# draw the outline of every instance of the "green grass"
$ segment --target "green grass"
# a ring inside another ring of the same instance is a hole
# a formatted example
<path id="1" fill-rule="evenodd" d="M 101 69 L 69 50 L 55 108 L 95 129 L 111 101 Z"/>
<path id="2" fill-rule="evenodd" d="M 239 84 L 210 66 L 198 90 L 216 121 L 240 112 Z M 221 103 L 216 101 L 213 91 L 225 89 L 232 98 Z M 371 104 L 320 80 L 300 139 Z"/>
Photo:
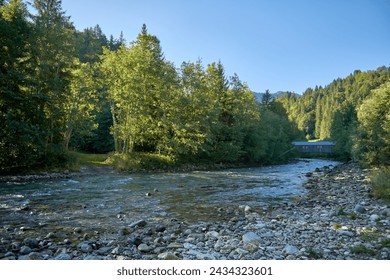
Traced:
<path id="1" fill-rule="evenodd" d="M 306 253 L 308 253 L 308 257 L 311 259 L 321 259 L 323 258 L 323 254 L 322 253 L 317 251 L 313 248 L 309 248 L 308 252 Z"/>
<path id="2" fill-rule="evenodd" d="M 378 253 L 374 250 L 366 247 L 367 246 L 362 245 L 358 245 L 351 248 L 351 252 L 355 254 L 361 255 L 365 255 L 374 256 Z"/>
<path id="3" fill-rule="evenodd" d="M 108 164 L 107 160 L 109 156 L 108 154 L 94 154 L 78 153 L 79 160 L 79 164 L 82 165 L 106 165 Z"/>

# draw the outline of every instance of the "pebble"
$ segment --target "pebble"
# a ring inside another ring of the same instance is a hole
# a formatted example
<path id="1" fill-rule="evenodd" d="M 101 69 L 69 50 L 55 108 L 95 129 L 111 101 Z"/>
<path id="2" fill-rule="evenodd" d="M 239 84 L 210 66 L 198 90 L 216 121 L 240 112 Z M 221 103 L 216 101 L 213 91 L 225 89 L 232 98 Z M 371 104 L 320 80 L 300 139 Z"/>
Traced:
<path id="1" fill-rule="evenodd" d="M 20 254 L 25 255 L 29 254 L 32 251 L 30 247 L 26 246 L 22 246 L 20 249 Z"/>
<path id="2" fill-rule="evenodd" d="M 57 238 L 57 235 L 53 232 L 49 232 L 46 236 L 47 239 L 52 239 Z"/>
<path id="3" fill-rule="evenodd" d="M 299 253 L 301 251 L 295 246 L 291 245 L 287 245 L 283 250 L 284 253 L 288 255 L 295 255 Z"/>
<path id="4" fill-rule="evenodd" d="M 55 257 L 54 256 L 54 260 L 71 260 L 72 258 L 69 254 L 63 253 L 60 254 Z"/>
<path id="5" fill-rule="evenodd" d="M 82 233 L 82 228 L 78 227 L 75 227 L 73 231 L 74 233 L 78 234 Z"/>
<path id="6" fill-rule="evenodd" d="M 171 243 L 166 247 L 169 249 L 175 249 L 182 248 L 183 246 L 183 244 L 179 243 Z"/>
<path id="7" fill-rule="evenodd" d="M 162 232 L 166 231 L 166 227 L 164 226 L 159 225 L 159 226 L 156 227 L 156 232 Z"/>
<path id="8" fill-rule="evenodd" d="M 24 244 L 29 247 L 32 248 L 38 248 L 39 246 L 39 241 L 35 239 L 31 238 L 28 238 L 24 239 Z"/>
<path id="9" fill-rule="evenodd" d="M 374 222 L 378 221 L 380 218 L 380 216 L 376 214 L 372 214 L 371 216 L 370 214 L 370 220 Z"/>
<path id="10" fill-rule="evenodd" d="M 242 237 L 243 242 L 246 243 L 254 243 L 259 244 L 261 239 L 256 233 L 252 232 L 249 232 L 245 233 Z"/>
<path id="11" fill-rule="evenodd" d="M 179 258 L 174 254 L 170 252 L 165 252 L 163 253 L 162 253 L 158 255 L 158 259 L 163 260 L 179 260 Z"/>
<path id="12" fill-rule="evenodd" d="M 359 204 L 358 204 L 354 207 L 354 210 L 356 213 L 360 213 L 361 214 L 366 212 L 366 208 L 363 206 Z"/>
<path id="13" fill-rule="evenodd" d="M 92 246 L 87 243 L 83 243 L 85 242 L 81 243 L 78 245 L 78 249 L 79 248 L 81 252 L 85 253 L 89 253 L 93 251 L 93 250 Z"/>
<path id="14" fill-rule="evenodd" d="M 138 250 L 141 252 L 149 252 L 153 249 L 146 244 L 143 243 L 138 246 Z"/>
<path id="15" fill-rule="evenodd" d="M 139 227 L 144 227 L 148 224 L 147 223 L 145 220 L 141 219 L 139 220 L 138 220 L 134 222 L 129 225 L 130 228 Z"/>

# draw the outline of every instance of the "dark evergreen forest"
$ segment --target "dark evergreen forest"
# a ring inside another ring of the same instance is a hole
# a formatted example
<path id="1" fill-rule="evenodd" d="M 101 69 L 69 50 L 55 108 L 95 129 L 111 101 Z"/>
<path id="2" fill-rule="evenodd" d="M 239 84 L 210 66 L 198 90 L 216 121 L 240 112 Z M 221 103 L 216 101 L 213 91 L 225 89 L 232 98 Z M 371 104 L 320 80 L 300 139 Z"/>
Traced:
<path id="1" fill-rule="evenodd" d="M 106 36 L 98 25 L 81 31 L 77 30 L 63 10 L 59 0 L 34 0 L 30 14 L 26 0 L 0 0 L 0 174 L 7 174 L 59 168 L 68 169 L 77 166 L 77 152 L 98 153 L 110 153 L 110 160 L 117 168 L 128 169 L 135 163 L 146 166 L 144 161 L 165 166 L 187 163 L 235 163 L 267 164 L 281 162 L 295 156 L 290 141 L 305 139 L 330 139 L 336 141 L 336 156 L 343 160 L 354 160 L 366 165 L 380 167 L 385 170 L 390 161 L 390 69 L 383 66 L 375 70 L 364 72 L 357 70 L 347 77 L 336 79 L 327 86 L 307 89 L 301 96 L 291 93 L 273 99 L 269 97 L 258 103 L 247 84 L 236 75 L 227 78 L 221 60 L 204 66 L 201 61 L 183 63 L 178 68 L 165 57 L 158 37 L 149 33 L 145 24 L 141 29 L 135 42 L 126 43 L 122 36 L 117 39 Z"/>

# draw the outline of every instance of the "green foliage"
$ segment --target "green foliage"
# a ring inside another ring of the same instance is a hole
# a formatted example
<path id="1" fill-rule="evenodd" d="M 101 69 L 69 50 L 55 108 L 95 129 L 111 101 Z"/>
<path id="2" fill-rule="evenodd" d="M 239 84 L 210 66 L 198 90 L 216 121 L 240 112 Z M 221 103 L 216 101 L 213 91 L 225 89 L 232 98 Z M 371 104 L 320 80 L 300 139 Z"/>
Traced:
<path id="1" fill-rule="evenodd" d="M 247 85 L 236 74 L 227 78 L 221 62 L 212 63 L 204 67 L 200 61 L 182 63 L 180 71 L 164 57 L 158 38 L 149 34 L 145 24 L 135 41 L 126 46 L 122 35 L 118 40 L 106 37 L 99 26 L 77 32 L 63 11 L 59 0 L 33 0 L 35 15 L 30 15 L 25 4 L 20 0 L 4 1 L 0 7 L 0 173 L 9 173 L 26 169 L 59 167 L 66 168 L 77 160 L 69 151 L 73 149 L 97 153 L 116 152 L 110 159 L 120 169 L 162 168 L 188 162 L 268 164 L 285 160 L 293 156 L 291 141 L 297 139 L 332 139 L 337 142 L 335 150 L 339 158 L 347 160 L 352 156 L 370 164 L 383 165 L 389 162 L 389 84 L 379 87 L 390 80 L 389 70 L 385 67 L 366 72 L 356 71 L 344 79 L 336 79 L 328 86 L 307 89 L 301 98 L 292 92 L 273 100 L 268 90 L 259 104 Z"/>
<path id="2" fill-rule="evenodd" d="M 289 120 L 297 124 L 298 129 L 305 134 L 307 139 L 331 139 L 336 141 L 335 153 L 338 158 L 342 160 L 349 160 L 353 156 L 357 158 L 361 157 L 365 152 L 366 147 L 364 145 L 369 144 L 369 148 L 374 146 L 368 143 L 354 147 L 356 142 L 368 141 L 370 137 L 367 133 L 368 130 L 362 127 L 362 120 L 366 117 L 362 115 L 358 121 L 358 112 L 360 107 L 366 100 L 371 98 L 371 92 L 383 84 L 390 80 L 390 73 L 388 68 L 381 67 L 374 71 L 369 71 L 365 72 L 357 71 L 343 79 L 337 79 L 327 86 L 307 89 L 301 97 L 289 93 L 284 96 L 278 98 L 285 108 L 287 112 Z M 386 114 L 383 110 L 386 106 L 383 95 L 381 100 L 377 100 L 382 112 L 377 111 L 377 116 L 381 121 Z M 384 138 L 377 127 L 376 130 L 371 130 L 372 134 Z M 369 164 L 373 163 L 366 157 L 365 159 Z M 370 105 L 364 106 L 370 110 Z M 369 157 L 375 157 L 372 153 Z M 353 148 L 355 150 L 353 155 L 352 153 Z M 388 142 L 384 147 L 388 147 Z"/>
<path id="3" fill-rule="evenodd" d="M 31 61 L 31 54 L 29 49 L 30 43 L 30 35 L 33 29 L 27 18 L 28 12 L 25 4 L 18 0 L 12 0 L 8 3 L 3 3 L 0 7 L 0 121 L 0 173 L 16 172 L 33 164 L 40 158 L 41 154 L 40 150 L 42 146 L 42 142 L 40 138 L 41 133 L 37 121 L 39 114 L 35 107 L 35 102 L 34 95 L 30 92 L 29 88 L 33 82 L 29 75 L 32 68 Z"/>
<path id="4" fill-rule="evenodd" d="M 382 167 L 382 168 L 375 170 L 371 175 L 371 182 L 373 186 L 374 195 L 375 197 L 384 199 L 390 202 L 390 168 L 388 167 Z"/>
<path id="5" fill-rule="evenodd" d="M 230 163 L 244 161 L 269 163 L 273 160 L 285 158 L 287 149 L 291 147 L 286 143 L 291 140 L 287 116 L 280 116 L 273 112 L 274 119 L 265 114 L 262 121 L 259 106 L 253 94 L 245 84 L 240 81 L 237 75 L 227 78 L 221 62 L 209 64 L 205 70 L 200 61 L 193 63 L 183 63 L 179 74 L 163 56 L 158 39 L 147 32 L 145 25 L 136 39 L 128 48 L 123 46 L 117 51 L 105 50 L 100 68 L 102 79 L 107 86 L 108 98 L 110 102 L 113 121 L 112 132 L 114 136 L 116 153 L 126 155 L 142 152 L 153 153 L 170 158 L 175 158 L 183 162 L 196 158 L 201 161 L 220 162 Z M 271 148 L 254 143 L 261 138 L 264 133 L 263 141 L 275 141 L 273 152 L 265 156 Z M 133 158 L 117 156 L 122 167 L 125 161 L 135 162 Z M 270 132 L 276 127 L 279 132 Z M 255 136 L 250 133 L 260 134 Z"/>
<path id="6" fill-rule="evenodd" d="M 352 253 L 360 255 L 364 255 L 375 256 L 377 253 L 377 251 L 373 249 L 369 248 L 364 245 L 359 245 L 352 247 L 351 250 Z"/>
<path id="7" fill-rule="evenodd" d="M 165 153 L 170 151 L 170 133 L 172 129 L 172 118 L 178 100 L 177 95 L 177 74 L 172 64 L 164 60 L 158 38 L 145 32 L 139 35 L 136 41 L 128 48 L 123 46 L 117 51 L 105 50 L 100 68 L 103 81 L 107 85 L 108 99 L 111 104 L 111 110 L 113 122 L 112 131 L 115 143 L 115 151 L 119 153 L 130 153 L 135 150 Z"/>
<path id="8" fill-rule="evenodd" d="M 178 165 L 175 159 L 171 157 L 165 155 L 161 155 L 153 153 L 143 153 L 132 152 L 134 153 L 120 154 L 115 154 L 111 156 L 107 159 L 107 163 L 111 164 L 115 169 L 120 170 L 145 171 L 154 170 L 158 170 L 156 171 L 171 169 Z"/>
<path id="9" fill-rule="evenodd" d="M 354 148 L 355 158 L 362 160 L 365 164 L 374 165 L 390 164 L 390 82 L 387 82 L 377 89 L 372 91 L 372 92 L 368 98 L 366 98 L 358 110 L 358 119 L 359 123 L 358 127 L 358 131 Z"/>
<path id="10" fill-rule="evenodd" d="M 32 2 L 33 14 L 28 13 L 27 5 L 20 0 L 3 1 L 0 8 L 0 173 L 12 173 L 33 170 L 40 168 L 69 168 L 77 160 L 67 148 L 80 147 L 86 140 L 103 131 L 104 139 L 104 148 L 108 150 L 110 139 L 109 128 L 112 124 L 104 116 L 105 91 L 95 85 L 96 77 L 95 69 L 91 63 L 97 63 L 104 44 L 115 50 L 125 41 L 111 39 L 107 40 L 99 27 L 81 32 L 76 31 L 62 9 L 60 0 L 36 0 Z M 96 120 L 100 121 L 101 127 L 97 128 Z M 103 138 L 98 136 L 93 145 Z M 111 121 L 111 113 L 108 118 Z"/>

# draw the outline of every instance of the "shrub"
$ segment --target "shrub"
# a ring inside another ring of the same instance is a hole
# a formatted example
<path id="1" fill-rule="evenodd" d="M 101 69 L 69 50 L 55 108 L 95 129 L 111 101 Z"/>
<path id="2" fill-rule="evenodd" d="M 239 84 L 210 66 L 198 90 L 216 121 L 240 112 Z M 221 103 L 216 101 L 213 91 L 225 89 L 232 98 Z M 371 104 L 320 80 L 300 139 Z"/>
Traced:
<path id="1" fill-rule="evenodd" d="M 110 165 L 111 163 L 115 169 L 122 170 L 134 170 L 132 171 L 141 170 L 164 170 L 169 169 L 173 167 L 177 164 L 175 158 L 169 156 L 149 153 L 133 153 L 129 154 L 115 154 L 109 157 L 107 161 Z"/>
<path id="2" fill-rule="evenodd" d="M 371 176 L 371 180 L 373 188 L 374 195 L 375 197 L 384 199 L 389 202 L 390 202 L 390 168 L 388 167 L 383 167 L 381 168 L 376 170 L 372 172 Z"/>

